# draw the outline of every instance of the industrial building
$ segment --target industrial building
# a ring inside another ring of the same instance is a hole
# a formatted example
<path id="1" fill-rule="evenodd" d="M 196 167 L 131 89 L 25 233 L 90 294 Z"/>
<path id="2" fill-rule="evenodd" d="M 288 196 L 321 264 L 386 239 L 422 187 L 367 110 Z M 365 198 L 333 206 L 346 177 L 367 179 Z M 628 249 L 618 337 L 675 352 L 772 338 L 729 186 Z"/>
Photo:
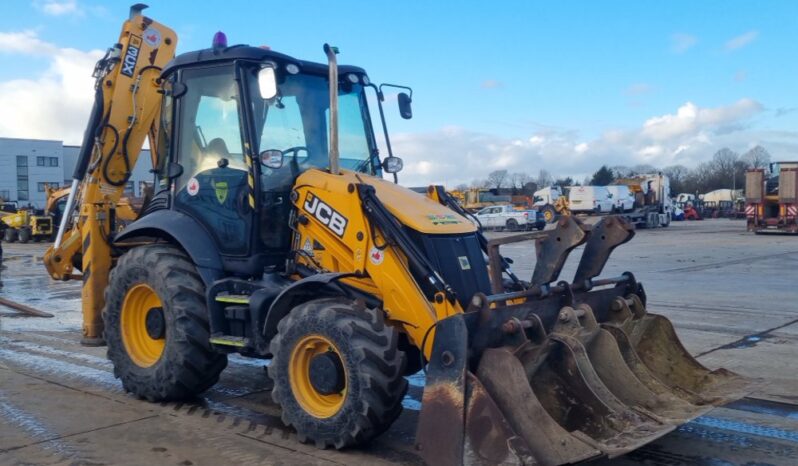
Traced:
<path id="1" fill-rule="evenodd" d="M 45 186 L 66 186 L 70 185 L 80 146 L 65 145 L 59 140 L 24 139 L 0 137 L 0 197 L 4 201 L 17 202 L 19 206 L 31 205 L 37 208 L 44 207 L 46 200 Z M 153 179 L 149 164 L 150 157 L 149 150 L 143 150 L 139 163 L 135 168 L 125 190 L 126 194 L 136 197 L 142 196 L 143 183 L 152 183 Z"/>

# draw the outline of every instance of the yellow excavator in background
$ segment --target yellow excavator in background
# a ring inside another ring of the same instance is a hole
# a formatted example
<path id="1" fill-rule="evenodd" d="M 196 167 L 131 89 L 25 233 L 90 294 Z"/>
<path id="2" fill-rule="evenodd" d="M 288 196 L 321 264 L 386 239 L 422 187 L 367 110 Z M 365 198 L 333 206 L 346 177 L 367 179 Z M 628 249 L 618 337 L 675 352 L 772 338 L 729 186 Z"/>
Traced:
<path id="1" fill-rule="evenodd" d="M 229 46 L 223 33 L 217 33 L 210 48 L 174 56 L 177 37 L 173 30 L 141 14 L 144 5 L 135 5 L 117 42 L 95 66 L 96 96 L 63 218 L 78 214 L 70 229 L 63 219 L 56 242 L 45 254 L 45 264 L 53 279 L 83 279 L 83 344 L 107 344 L 114 371 L 127 391 L 151 401 L 189 398 L 216 384 L 230 353 L 271 360 L 272 397 L 300 439 L 323 448 L 362 445 L 385 431 L 401 413 L 407 375 L 426 368 L 426 384 L 415 442 L 428 464 L 562 464 L 625 453 L 675 429 L 679 424 L 746 393 L 748 381 L 728 371 L 704 369 L 680 344 L 668 319 L 647 312 L 645 290 L 632 274 L 598 278 L 613 249 L 631 239 L 635 231 L 620 218 L 608 217 L 591 229 L 570 216 L 562 217 L 553 230 L 536 234 L 537 262 L 530 281 L 517 278 L 497 249 L 510 239 L 488 241 L 442 187 L 430 187 L 425 196 L 395 184 L 402 160 L 392 155 L 383 110 L 385 84 L 376 86 L 361 67 L 337 65 L 336 48 L 324 45 L 327 63 L 305 61 L 261 47 Z M 156 191 L 137 219 L 116 234 L 120 198 L 146 137 L 150 139 Z M 389 154 L 380 158 L 366 92 L 374 92 Z M 573 281 L 557 280 L 569 252 L 586 245 Z M 401 117 L 411 118 L 412 90 L 405 88 L 397 95 Z"/>

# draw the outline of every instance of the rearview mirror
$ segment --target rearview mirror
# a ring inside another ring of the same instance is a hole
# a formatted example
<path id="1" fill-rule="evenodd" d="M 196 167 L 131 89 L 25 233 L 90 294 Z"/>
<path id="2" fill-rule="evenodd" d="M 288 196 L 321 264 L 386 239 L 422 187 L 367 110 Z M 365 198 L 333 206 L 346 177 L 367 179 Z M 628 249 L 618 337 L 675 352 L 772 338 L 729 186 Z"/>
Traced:
<path id="1" fill-rule="evenodd" d="M 382 165 L 383 169 L 388 173 L 396 173 L 400 172 L 403 168 L 403 161 L 400 157 L 389 156 L 384 159 Z"/>
<path id="2" fill-rule="evenodd" d="M 276 97 L 277 93 L 277 82 L 274 68 L 268 66 L 261 69 L 258 74 L 258 81 L 259 91 L 261 98 L 267 100 Z"/>
<path id="3" fill-rule="evenodd" d="M 283 165 L 284 155 L 282 151 L 275 149 L 265 150 L 260 153 L 260 161 L 262 165 L 268 168 L 273 169 L 280 169 Z"/>
<path id="4" fill-rule="evenodd" d="M 398 102 L 399 106 L 400 114 L 403 119 L 412 119 L 412 109 L 411 105 L 412 101 L 411 97 L 406 93 L 403 92 L 398 94 Z"/>

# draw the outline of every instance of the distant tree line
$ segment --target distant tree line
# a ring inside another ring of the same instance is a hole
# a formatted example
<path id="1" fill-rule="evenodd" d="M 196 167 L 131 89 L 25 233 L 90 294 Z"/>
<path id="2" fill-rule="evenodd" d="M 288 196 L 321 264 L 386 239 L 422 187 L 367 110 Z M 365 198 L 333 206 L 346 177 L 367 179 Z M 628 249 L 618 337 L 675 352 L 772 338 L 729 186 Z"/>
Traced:
<path id="1" fill-rule="evenodd" d="M 549 186 L 570 186 L 585 185 L 604 186 L 610 184 L 617 178 L 630 177 L 640 174 L 662 172 L 670 178 L 672 194 L 685 193 L 704 193 L 718 189 L 743 189 L 745 182 L 745 170 L 752 168 L 763 168 L 767 170 L 772 158 L 766 149 L 758 145 L 741 155 L 727 148 L 719 149 L 709 161 L 701 163 L 692 169 L 682 165 L 675 165 L 659 168 L 646 164 L 631 166 L 611 166 L 603 165 L 591 176 L 585 178 L 581 182 L 570 177 L 554 177 L 546 169 L 540 169 L 535 177 L 523 172 L 510 172 L 506 170 L 497 170 L 489 173 L 486 179 L 474 180 L 471 185 L 463 184 L 457 186 L 458 191 L 470 188 L 487 188 L 499 194 L 530 195 L 539 189 Z"/>

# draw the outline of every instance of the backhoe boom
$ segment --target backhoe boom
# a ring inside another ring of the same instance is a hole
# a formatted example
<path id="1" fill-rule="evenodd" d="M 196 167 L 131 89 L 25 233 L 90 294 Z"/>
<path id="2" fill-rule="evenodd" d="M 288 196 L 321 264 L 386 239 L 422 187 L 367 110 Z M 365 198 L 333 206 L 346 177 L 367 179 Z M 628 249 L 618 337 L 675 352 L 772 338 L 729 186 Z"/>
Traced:
<path id="1" fill-rule="evenodd" d="M 148 138 L 153 159 L 157 156 L 157 122 L 160 114 L 161 96 L 158 81 L 162 67 L 173 58 L 177 41 L 174 31 L 142 15 L 143 5 L 135 5 L 128 20 L 124 22 L 119 40 L 96 65 L 93 75 L 96 79 L 94 105 L 76 166 L 71 189 L 56 241 L 46 252 L 44 261 L 50 275 L 55 279 L 66 280 L 76 278 L 71 271 L 79 265 L 82 274 L 83 344 L 102 344 L 103 327 L 101 313 L 104 302 L 103 295 L 112 263 L 111 240 L 116 208 L 138 160 L 145 138 Z"/>

